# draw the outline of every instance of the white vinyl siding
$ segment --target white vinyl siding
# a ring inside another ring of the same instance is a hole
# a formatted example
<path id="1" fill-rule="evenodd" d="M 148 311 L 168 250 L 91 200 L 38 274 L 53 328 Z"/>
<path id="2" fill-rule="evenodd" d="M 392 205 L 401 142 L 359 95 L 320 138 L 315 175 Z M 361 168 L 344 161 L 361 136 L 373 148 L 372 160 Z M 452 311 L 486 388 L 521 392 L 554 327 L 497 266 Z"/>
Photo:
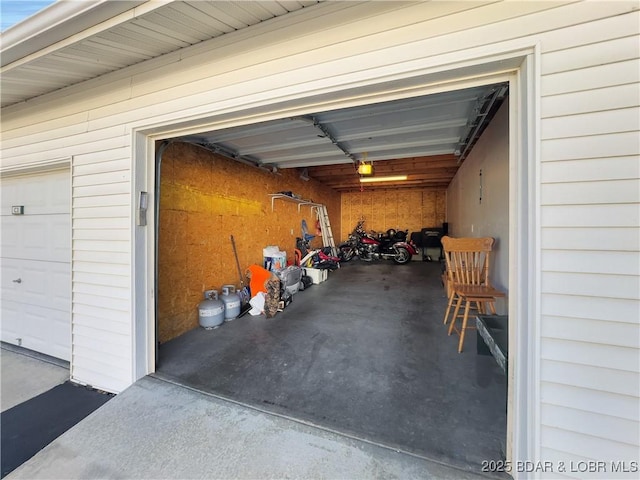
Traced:
<path id="1" fill-rule="evenodd" d="M 116 391 L 126 388 L 133 380 L 131 369 L 133 355 L 131 333 L 131 281 L 130 180 L 131 170 L 130 148 L 114 148 L 74 156 L 72 181 L 73 189 L 73 224 L 72 233 L 74 258 L 73 267 L 73 360 L 72 378 L 91 384 L 95 387 Z M 129 136 L 112 139 L 116 145 L 129 140 Z M 121 133 L 122 129 L 107 129 L 114 133 Z"/>
<path id="2" fill-rule="evenodd" d="M 582 45 L 555 44 L 549 48 L 543 43 L 541 91 L 541 237 L 542 241 L 541 314 L 540 457 L 558 462 L 607 460 L 607 474 L 613 478 L 609 461 L 637 461 L 640 448 L 640 264 L 638 256 L 640 248 L 640 141 L 639 37 L 624 30 L 610 30 L 608 37 L 619 36 L 595 43 L 596 37 Z M 563 32 L 570 43 L 589 34 L 585 25 Z M 568 471 L 564 475 L 581 479 L 586 472 Z M 605 20 L 588 26 L 599 32 L 598 24 L 612 21 Z M 629 14 L 629 22 L 634 16 L 637 30 L 637 14 Z"/>
<path id="3" fill-rule="evenodd" d="M 330 1 L 111 74 L 3 110 L 3 165 L 10 166 L 56 157 L 73 156 L 73 374 L 75 379 L 112 391 L 120 391 L 134 380 L 131 281 L 132 129 L 141 126 L 205 119 L 215 127 L 216 116 L 361 86 L 373 77 L 392 80 L 423 72 L 446 70 L 448 64 L 469 56 L 483 57 L 496 49 L 540 48 L 540 179 L 539 192 L 540 226 L 532 235 L 541 237 L 541 298 L 531 299 L 540 312 L 539 358 L 540 384 L 530 386 L 538 392 L 539 404 L 532 406 L 541 426 L 536 450 L 540 460 L 601 459 L 625 460 L 638 451 L 638 370 L 638 296 L 632 292 L 638 284 L 638 123 L 639 91 L 638 26 L 640 18 L 636 2 L 372 2 L 362 5 Z"/>

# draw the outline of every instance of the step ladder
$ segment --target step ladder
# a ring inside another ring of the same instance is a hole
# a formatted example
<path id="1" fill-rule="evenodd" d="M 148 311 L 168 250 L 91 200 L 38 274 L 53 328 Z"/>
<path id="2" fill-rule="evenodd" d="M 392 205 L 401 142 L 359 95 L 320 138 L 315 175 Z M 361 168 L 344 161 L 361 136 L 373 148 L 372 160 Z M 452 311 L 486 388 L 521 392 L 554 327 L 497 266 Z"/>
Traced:
<path id="1" fill-rule="evenodd" d="M 322 205 L 317 205 L 313 207 L 317 210 L 316 211 L 321 230 L 323 242 L 323 246 L 331 248 L 332 255 L 337 256 L 337 250 L 333 236 L 328 214 L 327 211 L 326 206 Z"/>

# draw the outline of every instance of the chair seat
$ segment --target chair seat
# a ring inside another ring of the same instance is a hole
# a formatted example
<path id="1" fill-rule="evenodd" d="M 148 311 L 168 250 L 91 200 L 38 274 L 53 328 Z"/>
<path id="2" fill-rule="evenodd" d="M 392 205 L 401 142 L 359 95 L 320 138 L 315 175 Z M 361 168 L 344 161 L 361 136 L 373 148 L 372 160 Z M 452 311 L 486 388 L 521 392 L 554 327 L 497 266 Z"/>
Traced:
<path id="1" fill-rule="evenodd" d="M 468 285 L 454 284 L 454 290 L 456 294 L 472 301 L 477 298 L 478 299 L 505 297 L 505 293 L 498 290 L 491 286 L 477 285 Z"/>

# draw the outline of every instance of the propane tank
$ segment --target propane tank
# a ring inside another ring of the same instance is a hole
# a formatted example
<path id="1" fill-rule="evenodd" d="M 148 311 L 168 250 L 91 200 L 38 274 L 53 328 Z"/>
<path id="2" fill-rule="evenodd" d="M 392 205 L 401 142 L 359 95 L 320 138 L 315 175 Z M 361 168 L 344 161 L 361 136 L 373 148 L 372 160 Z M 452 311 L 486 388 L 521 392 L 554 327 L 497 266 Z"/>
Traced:
<path id="1" fill-rule="evenodd" d="M 237 318 L 240 313 L 241 307 L 241 299 L 237 293 L 234 285 L 222 285 L 222 293 L 221 299 L 225 306 L 225 313 L 224 317 L 227 322 Z"/>
<path id="2" fill-rule="evenodd" d="M 204 292 L 204 300 L 198 305 L 199 321 L 200 326 L 208 330 L 219 327 L 224 322 L 225 308 L 224 303 L 218 299 L 218 294 L 217 290 L 208 290 Z"/>

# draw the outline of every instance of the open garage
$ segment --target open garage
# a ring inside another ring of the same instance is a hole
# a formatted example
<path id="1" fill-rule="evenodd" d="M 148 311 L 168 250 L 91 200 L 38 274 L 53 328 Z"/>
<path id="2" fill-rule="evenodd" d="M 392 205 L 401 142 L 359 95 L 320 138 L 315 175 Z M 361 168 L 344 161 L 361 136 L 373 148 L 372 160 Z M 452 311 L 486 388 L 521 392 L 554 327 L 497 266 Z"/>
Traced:
<path id="1" fill-rule="evenodd" d="M 463 354 L 457 352 L 458 336 L 448 336 L 443 320 L 448 297 L 443 282 L 444 260 L 439 242 L 422 244 L 423 229 L 443 234 L 449 218 L 460 231 L 463 220 L 447 214 L 447 208 L 463 211 L 478 235 L 491 235 L 497 239 L 491 275 L 503 289 L 508 267 L 508 116 L 505 84 L 496 84 L 389 102 L 382 102 L 186 136 L 158 143 L 157 165 L 160 175 L 158 238 L 158 376 L 233 401 L 462 468 L 476 469 L 485 458 L 505 458 L 507 378 L 491 355 L 478 355 L 476 335 L 468 335 Z M 355 259 L 327 270 L 327 279 L 293 295 L 292 302 L 273 317 L 246 314 L 213 330 L 200 327 L 197 306 L 203 299 L 203 291 L 233 284 L 238 291 L 250 281 L 245 275 L 249 264 L 263 265 L 264 239 L 274 240 L 290 265 L 295 263 L 295 246 L 305 234 L 301 225 L 311 225 L 309 248 L 331 248 L 327 238 L 344 240 L 359 220 L 364 220 L 367 227 L 381 232 L 390 228 L 411 231 L 419 249 L 408 265 L 397 265 L 390 259 Z M 449 203 L 446 190 L 464 164 L 457 181 L 473 183 L 472 192 L 462 191 Z M 332 234 L 317 232 L 318 204 L 326 205 Z M 358 165 L 373 165 L 374 176 L 359 175 Z M 477 203 L 482 186 L 476 175 L 484 175 L 484 198 Z M 380 182 L 360 183 L 361 178 L 377 178 Z M 507 312 L 505 301 L 498 306 L 503 314 Z"/>
<path id="2" fill-rule="evenodd" d="M 5 274 L 12 261 L 3 251 L 16 247 L 20 221 L 29 220 L 28 201 L 4 200 L 5 182 L 70 165 L 64 178 L 69 186 L 67 248 L 69 274 L 54 296 L 70 301 L 58 311 L 70 327 L 69 354 L 72 381 L 118 394 L 148 374 L 156 374 L 234 401 L 407 451 L 460 465 L 488 454 L 494 459 L 567 461 L 634 459 L 638 449 L 638 267 L 638 14 L 636 2 L 336 2 L 305 0 L 289 2 L 128 1 L 59 2 L 2 35 L 3 315 L 12 315 L 27 277 Z M 449 237 L 495 237 L 491 279 L 507 296 L 496 305 L 509 318 L 507 377 L 490 356 L 476 355 L 475 335 L 469 334 L 459 354 L 443 323 L 446 296 L 437 251 L 419 255 L 407 265 L 355 260 L 329 273 L 327 280 L 295 294 L 291 303 L 269 320 L 247 315 L 210 332 L 199 327 L 197 306 L 206 290 L 241 284 L 242 269 L 263 263 L 264 247 L 276 247 L 292 262 L 298 235 L 314 234 L 313 247 L 328 230 L 315 228 L 319 206 L 326 210 L 335 243 L 344 241 L 362 216 L 367 230 L 448 231 Z M 437 409 L 454 423 L 444 446 L 435 445 L 428 428 L 445 420 L 429 416 Z M 493 424 L 486 452 L 454 435 L 468 428 L 487 434 Z M 334 401 L 308 409 L 331 379 L 333 389 L 351 384 L 352 397 L 334 389 Z M 387 183 L 360 183 L 359 166 L 372 167 L 375 177 L 404 177 Z M 3 342 L 31 341 L 40 350 L 39 340 L 12 327 L 5 336 L 3 319 Z M 452 398 L 472 403 L 428 409 L 425 402 Z M 385 420 L 378 424 L 347 412 L 367 408 Z M 201 362 L 208 375 L 189 374 L 193 357 Z M 225 337 L 205 360 L 207 339 Z M 268 351 L 274 358 L 261 365 L 258 353 Z M 235 239 L 241 269 L 236 268 L 231 237 Z M 506 393 L 506 408 L 490 404 Z M 248 376 L 238 376 L 234 366 L 245 364 Z M 386 428 L 395 420 L 414 429 Z M 371 285 L 373 299 L 355 287 Z M 48 310 L 57 310 L 53 301 L 42 296 Z M 6 209 L 24 206 L 24 216 Z M 436 363 L 442 384 L 432 377 Z M 254 352 L 240 341 L 248 336 Z"/>

